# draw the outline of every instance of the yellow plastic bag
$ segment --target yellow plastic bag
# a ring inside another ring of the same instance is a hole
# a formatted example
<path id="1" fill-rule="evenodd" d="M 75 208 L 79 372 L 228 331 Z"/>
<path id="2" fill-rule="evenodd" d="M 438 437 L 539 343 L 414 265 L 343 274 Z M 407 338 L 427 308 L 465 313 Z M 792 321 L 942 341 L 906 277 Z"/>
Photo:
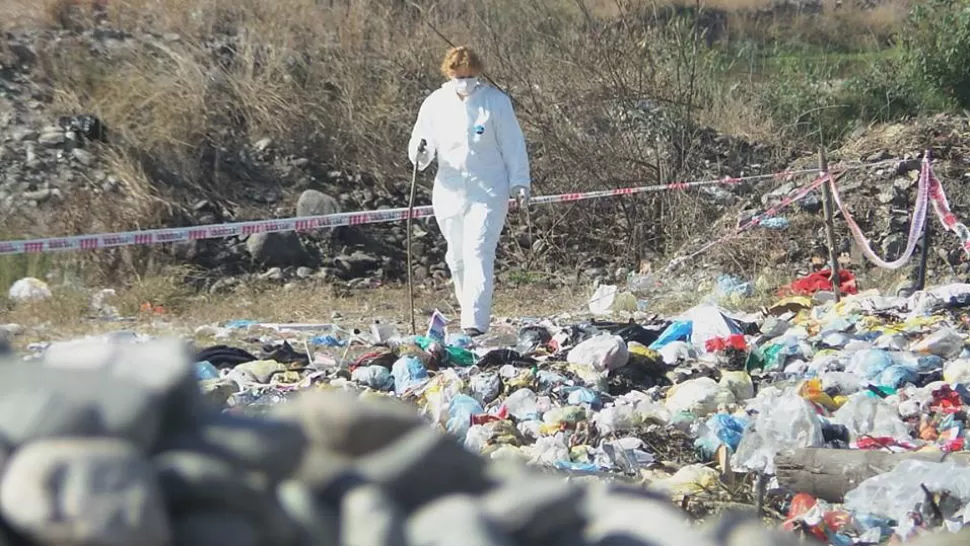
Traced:
<path id="1" fill-rule="evenodd" d="M 821 379 L 815 378 L 804 381 L 799 389 L 799 395 L 803 398 L 809 401 L 817 404 L 829 411 L 835 411 L 840 407 L 833 398 L 828 395 L 822 388 Z"/>

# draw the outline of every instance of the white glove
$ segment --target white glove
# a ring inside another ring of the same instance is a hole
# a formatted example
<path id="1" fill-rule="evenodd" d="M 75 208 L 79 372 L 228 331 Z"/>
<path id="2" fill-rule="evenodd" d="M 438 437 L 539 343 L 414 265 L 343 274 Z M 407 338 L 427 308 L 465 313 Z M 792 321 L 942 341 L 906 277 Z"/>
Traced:
<path id="1" fill-rule="evenodd" d="M 528 206 L 530 198 L 530 192 L 528 188 L 524 186 L 514 186 L 511 192 L 514 198 L 516 199 L 517 207 L 521 207 Z"/>

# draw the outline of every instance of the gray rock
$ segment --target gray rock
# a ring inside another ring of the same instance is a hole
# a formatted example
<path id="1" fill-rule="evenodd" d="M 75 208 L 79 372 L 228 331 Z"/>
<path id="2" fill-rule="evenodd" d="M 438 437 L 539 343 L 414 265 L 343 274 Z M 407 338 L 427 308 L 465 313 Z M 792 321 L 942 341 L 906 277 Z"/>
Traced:
<path id="1" fill-rule="evenodd" d="M 38 142 L 42 145 L 49 147 L 57 147 L 63 145 L 66 141 L 66 134 L 61 130 L 45 130 L 38 139 Z"/>
<path id="2" fill-rule="evenodd" d="M 261 280 L 279 281 L 284 281 L 284 275 L 282 269 L 279 267 L 273 267 L 258 276 Z"/>
<path id="3" fill-rule="evenodd" d="M 285 513 L 298 527 L 300 531 L 299 546 L 337 546 L 340 531 L 337 516 L 329 509 L 321 505 L 311 490 L 301 483 L 294 481 L 288 481 L 280 484 L 277 488 L 277 495 L 280 505 Z"/>
<path id="4" fill-rule="evenodd" d="M 298 199 L 296 207 L 296 215 L 300 217 L 313 216 L 320 216 L 341 213 L 341 208 L 339 202 L 331 196 L 316 190 L 311 189 L 303 192 Z"/>
<path id="5" fill-rule="evenodd" d="M 451 495 L 434 501 L 414 514 L 409 520 L 407 526 L 408 543 L 413 546 L 449 546 L 459 544 L 463 546 L 511 546 L 516 543 L 506 536 L 482 513 L 473 497 L 462 495 Z"/>
<path id="6" fill-rule="evenodd" d="M 581 503 L 584 491 L 560 478 L 534 475 L 527 479 L 506 481 L 502 486 L 491 491 L 482 498 L 482 505 L 485 513 L 500 526 L 503 531 L 520 541 L 538 542 L 552 535 L 559 529 L 570 527 L 580 527 L 582 523 Z"/>
<path id="7" fill-rule="evenodd" d="M 272 139 L 268 138 L 263 138 L 256 142 L 253 146 L 254 150 L 259 152 L 263 152 L 267 150 L 272 144 Z"/>
<path id="8" fill-rule="evenodd" d="M 174 436 L 162 445 L 165 450 L 178 451 L 182 450 L 196 452 L 220 458 L 247 470 L 261 473 L 275 483 L 291 475 L 298 467 L 307 443 L 302 429 L 297 424 L 267 419 L 256 419 L 221 413 L 211 415 L 198 429 Z"/>
<path id="9" fill-rule="evenodd" d="M 204 413 L 208 406 L 196 379 L 190 345 L 178 339 L 159 339 L 144 343 L 137 343 L 116 337 L 108 339 L 97 338 L 54 344 L 44 354 L 44 368 L 55 369 L 102 370 L 121 381 L 136 383 L 150 393 L 149 400 L 156 402 L 151 408 L 162 408 L 160 414 L 162 430 L 179 430 L 185 425 L 194 423 Z"/>
<path id="10" fill-rule="evenodd" d="M 375 256 L 360 251 L 356 251 L 349 255 L 340 256 L 335 259 L 335 264 L 340 271 L 353 278 L 363 276 L 374 271 L 382 266 L 382 260 Z"/>
<path id="11" fill-rule="evenodd" d="M 882 242 L 881 247 L 883 258 L 891 261 L 900 256 L 906 247 L 907 239 L 905 234 L 889 234 Z"/>
<path id="12" fill-rule="evenodd" d="M 259 546 L 259 537 L 256 530 L 249 519 L 239 514 L 225 511 L 203 511 L 186 513 L 177 517 L 173 522 L 173 544 L 180 546 L 210 546 L 214 544 L 223 544 L 235 546 Z"/>
<path id="13" fill-rule="evenodd" d="M 402 509 L 378 486 L 366 485 L 354 489 L 345 495 L 341 502 L 340 546 L 404 546 L 408 544 L 406 538 L 405 515 Z"/>
<path id="14" fill-rule="evenodd" d="M 270 494 L 254 476 L 242 473 L 240 469 L 226 462 L 213 457 L 187 451 L 169 451 L 156 456 L 153 460 L 160 485 L 169 508 L 183 511 L 197 509 L 229 510 L 248 517 L 261 539 L 274 544 L 288 544 L 295 536 L 296 530 L 276 501 L 275 494 Z"/>
<path id="15" fill-rule="evenodd" d="M 877 197 L 877 201 L 883 205 L 887 205 L 893 202 L 897 198 L 898 194 L 893 187 L 888 187 L 878 193 Z"/>
<path id="16" fill-rule="evenodd" d="M 187 451 L 169 451 L 156 456 L 153 460 L 161 488 L 170 507 L 206 507 L 231 510 L 250 514 L 257 513 L 265 503 L 256 487 L 240 477 L 240 470 L 227 462 L 211 456 Z"/>
<path id="17" fill-rule="evenodd" d="M 683 513 L 676 509 L 668 500 L 634 492 L 620 493 L 608 486 L 590 485 L 584 503 L 586 516 L 588 523 L 583 532 L 585 540 L 592 545 L 607 546 L 630 546 L 666 544 L 689 544 L 693 546 L 714 546 L 714 542 L 700 535 L 689 526 L 685 520 Z"/>
<path id="18" fill-rule="evenodd" d="M 296 271 L 296 276 L 301 279 L 307 279 L 311 278 L 314 274 L 313 269 L 308 267 L 299 267 Z"/>
<path id="19" fill-rule="evenodd" d="M 81 148 L 76 148 L 72 150 L 71 154 L 74 159 L 80 163 L 85 166 L 89 166 L 93 164 L 95 160 L 95 158 L 93 154 Z"/>
<path id="20" fill-rule="evenodd" d="M 330 452 L 342 455 L 357 456 L 366 454 L 387 446 L 411 430 L 426 424 L 413 408 L 402 402 L 392 399 L 360 401 L 355 394 L 344 392 L 318 392 L 308 391 L 299 394 L 289 403 L 274 408 L 274 415 L 282 419 L 300 423 L 309 441 Z"/>
<path id="21" fill-rule="evenodd" d="M 126 379 L 113 376 L 103 370 L 79 370 L 46 368 L 23 362 L 15 362 L 4 368 L 4 380 L 0 386 L 0 435 L 17 447 L 36 439 L 60 436 L 108 436 L 126 439 L 148 451 L 157 439 L 162 417 L 160 400 L 142 385 Z"/>
<path id="22" fill-rule="evenodd" d="M 438 497 L 455 493 L 482 494 L 488 487 L 488 481 L 485 476 L 485 463 L 483 459 L 467 450 L 452 437 L 425 427 L 413 430 L 381 450 L 356 460 L 354 466 L 366 480 L 382 486 L 402 505 L 409 508 L 418 507 Z"/>
<path id="23" fill-rule="evenodd" d="M 103 546 L 127 546 L 133 544 L 152 546 L 167 546 L 171 539 L 169 523 L 151 465 L 130 445 L 120 440 L 103 438 L 92 439 L 62 438 L 38 441 L 19 450 L 11 460 L 0 484 L 0 506 L 7 522 L 18 531 L 44 544 L 79 544 Z"/>
<path id="24" fill-rule="evenodd" d="M 781 532 L 775 529 L 767 529 L 754 514 L 731 510 L 721 512 L 716 520 L 708 522 L 703 528 L 704 534 L 712 540 L 719 546 L 795 546 L 805 544 L 796 534 L 789 532 Z"/>
<path id="25" fill-rule="evenodd" d="M 249 236 L 246 241 L 246 247 L 255 262 L 268 267 L 284 267 L 305 265 L 309 260 L 309 256 L 297 234 L 293 232 L 283 232 L 281 233 L 260 233 Z"/>

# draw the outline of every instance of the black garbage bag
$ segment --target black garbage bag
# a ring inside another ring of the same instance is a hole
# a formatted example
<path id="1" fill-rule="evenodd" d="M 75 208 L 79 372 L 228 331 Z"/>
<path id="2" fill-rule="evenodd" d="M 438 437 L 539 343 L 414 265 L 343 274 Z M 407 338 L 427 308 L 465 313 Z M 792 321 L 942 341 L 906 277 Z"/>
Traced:
<path id="1" fill-rule="evenodd" d="M 305 366 L 309 365 L 310 358 L 305 352 L 297 351 L 290 345 L 288 341 L 284 341 L 281 345 L 267 344 L 263 346 L 262 352 L 264 360 L 274 360 L 282 364 L 293 364 Z"/>
<path id="2" fill-rule="evenodd" d="M 551 340 L 552 336 L 545 327 L 534 325 L 522 327 L 518 333 L 518 341 L 515 349 L 522 354 L 528 354 L 534 352 L 541 347 L 545 347 Z"/>
<path id="3" fill-rule="evenodd" d="M 538 363 L 535 359 L 523 356 L 519 352 L 509 349 L 495 349 L 488 352 L 478 360 L 477 366 L 481 368 L 496 367 L 502 366 L 508 364 L 520 367 L 530 367 Z"/>
<path id="4" fill-rule="evenodd" d="M 208 361 L 218 369 L 231 368 L 243 363 L 259 360 L 257 357 L 242 349 L 225 345 L 215 345 L 203 349 L 197 352 L 195 356 L 195 361 Z"/>

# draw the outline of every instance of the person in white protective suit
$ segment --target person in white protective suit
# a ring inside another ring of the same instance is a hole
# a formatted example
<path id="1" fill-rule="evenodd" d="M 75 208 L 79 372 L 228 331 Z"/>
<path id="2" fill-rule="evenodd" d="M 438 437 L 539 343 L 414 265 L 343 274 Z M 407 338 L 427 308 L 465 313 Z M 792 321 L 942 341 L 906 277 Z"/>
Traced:
<path id="1" fill-rule="evenodd" d="M 454 47 L 446 54 L 441 70 L 447 81 L 423 101 L 409 142 L 409 158 L 422 172 L 437 158 L 438 168 L 432 190 L 433 213 L 447 244 L 446 258 L 461 311 L 461 326 L 467 335 L 476 336 L 488 331 L 492 304 L 496 249 L 508 213 L 510 197 L 515 197 L 517 206 L 526 206 L 531 192 L 531 179 L 525 139 L 508 95 L 481 80 L 483 65 L 477 54 L 469 47 Z"/>

